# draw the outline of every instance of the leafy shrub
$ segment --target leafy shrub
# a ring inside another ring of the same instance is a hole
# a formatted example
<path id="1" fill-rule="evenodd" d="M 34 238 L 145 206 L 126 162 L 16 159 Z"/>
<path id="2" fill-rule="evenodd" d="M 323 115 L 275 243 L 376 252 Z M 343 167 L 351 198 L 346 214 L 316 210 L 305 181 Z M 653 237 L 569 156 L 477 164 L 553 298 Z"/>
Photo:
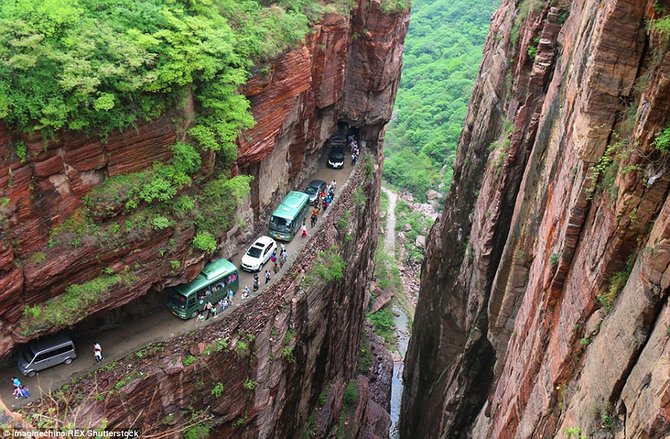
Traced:
<path id="1" fill-rule="evenodd" d="M 670 17 L 664 17 L 664 18 L 650 21 L 650 29 L 656 32 L 666 39 L 670 39 Z"/>
<path id="2" fill-rule="evenodd" d="M 192 243 L 193 247 L 204 252 L 209 253 L 213 253 L 217 247 L 217 243 L 214 237 L 210 233 L 206 232 L 199 232 L 194 238 Z"/>
<path id="3" fill-rule="evenodd" d="M 653 142 L 653 146 L 658 150 L 662 152 L 667 152 L 670 148 L 670 125 L 663 130 L 659 133 Z M 670 35 L 670 24 L 669 26 L 669 37 Z M 668 19 L 669 24 L 670 23 L 670 19 Z"/>
<path id="4" fill-rule="evenodd" d="M 194 214 L 198 232 L 206 232 L 213 236 L 219 236 L 233 226 L 235 220 L 234 215 L 237 206 L 246 199 L 250 190 L 249 186 L 253 177 L 241 175 L 230 179 L 225 176 L 222 176 L 210 182 L 204 187 L 203 192 L 197 199 L 197 208 Z"/>
<path id="5" fill-rule="evenodd" d="M 389 14 L 395 13 L 406 10 L 410 7 L 411 0 L 381 0 L 381 9 L 384 13 Z"/>
<path id="6" fill-rule="evenodd" d="M 171 221 L 167 218 L 165 216 L 159 215 L 153 218 L 152 222 L 154 230 L 163 230 L 171 226 Z"/>
<path id="7" fill-rule="evenodd" d="M 610 278 L 608 291 L 597 296 L 597 299 L 607 314 L 611 311 L 613 303 L 618 295 L 626 284 L 632 270 L 635 258 L 635 254 L 632 254 L 628 259 L 625 267 L 622 271 L 616 272 Z"/>
<path id="8" fill-rule="evenodd" d="M 345 406 L 352 408 L 358 401 L 359 394 L 358 389 L 357 383 L 354 379 L 347 384 L 344 393 L 344 402 Z"/>
<path id="9" fill-rule="evenodd" d="M 195 356 L 191 355 L 188 355 L 182 359 L 182 364 L 186 367 L 190 366 L 191 365 L 196 362 L 197 358 Z"/>
<path id="10" fill-rule="evenodd" d="M 16 154 L 19 159 L 22 163 L 26 161 L 28 157 L 28 151 L 26 146 L 24 142 L 23 141 L 19 141 L 15 143 L 16 150 Z"/>
<path id="11" fill-rule="evenodd" d="M 292 347 L 284 347 L 281 352 L 281 356 L 286 360 L 291 363 L 295 362 L 295 358 L 294 354 L 293 349 Z"/>
<path id="12" fill-rule="evenodd" d="M 194 425 L 189 427 L 184 430 L 184 439 L 206 439 L 210 437 L 210 428 L 204 425 Z"/>
<path id="13" fill-rule="evenodd" d="M 224 388 L 224 386 L 221 382 L 217 382 L 215 386 L 212 389 L 211 393 L 214 397 L 218 399 L 219 398 L 222 396 Z"/>
<path id="14" fill-rule="evenodd" d="M 215 344 L 215 350 L 218 352 L 220 352 L 224 350 L 225 349 L 227 349 L 229 344 L 227 339 L 220 339 L 222 340 L 217 340 Z"/>
<path id="15" fill-rule="evenodd" d="M 250 379 L 247 379 L 244 383 L 243 385 L 246 390 L 252 391 L 257 387 L 257 383 L 254 381 Z"/>
<path id="16" fill-rule="evenodd" d="M 327 250 L 320 252 L 317 256 L 313 269 L 315 274 L 323 280 L 327 282 L 343 280 L 344 270 L 346 266 L 345 262 L 337 252 L 337 247 L 334 245 Z"/>
<path id="17" fill-rule="evenodd" d="M 186 216 L 195 209 L 195 203 L 194 198 L 186 195 L 182 195 L 172 205 L 173 209 L 178 216 L 182 217 Z"/>
<path id="18" fill-rule="evenodd" d="M 383 338 L 387 346 L 392 346 L 395 342 L 395 325 L 392 311 L 390 307 L 385 307 L 374 313 L 368 313 L 367 316 L 373 326 L 374 332 L 378 335 Z"/>
<path id="19" fill-rule="evenodd" d="M 249 350 L 249 346 L 248 345 L 245 341 L 239 340 L 236 345 L 235 348 L 236 352 L 240 353 L 241 352 L 246 352 Z"/>

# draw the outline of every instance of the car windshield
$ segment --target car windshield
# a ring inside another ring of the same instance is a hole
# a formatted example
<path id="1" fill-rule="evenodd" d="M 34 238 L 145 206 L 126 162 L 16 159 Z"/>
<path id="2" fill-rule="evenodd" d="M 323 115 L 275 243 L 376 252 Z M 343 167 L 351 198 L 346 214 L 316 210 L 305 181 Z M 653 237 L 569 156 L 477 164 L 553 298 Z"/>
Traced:
<path id="1" fill-rule="evenodd" d="M 30 363 L 34 357 L 35 356 L 30 347 L 26 347 L 23 352 L 24 360 L 25 358 L 26 362 Z"/>
<path id="2" fill-rule="evenodd" d="M 262 248 L 255 246 L 253 246 L 249 248 L 246 254 L 247 255 L 254 258 L 258 258 L 260 256 L 262 252 Z"/>
<path id="3" fill-rule="evenodd" d="M 179 293 L 175 292 L 173 292 L 171 296 L 171 301 L 174 305 L 178 307 L 178 308 L 185 309 L 187 301 L 187 298 L 183 295 Z"/>
<path id="4" fill-rule="evenodd" d="M 286 232 L 290 231 L 291 223 L 291 221 L 287 219 L 275 216 L 272 216 L 271 221 L 271 228 L 278 231 Z"/>
<path id="5" fill-rule="evenodd" d="M 318 187 L 314 186 L 309 186 L 305 189 L 305 193 L 306 193 L 309 195 L 313 195 L 317 193 L 318 191 Z"/>

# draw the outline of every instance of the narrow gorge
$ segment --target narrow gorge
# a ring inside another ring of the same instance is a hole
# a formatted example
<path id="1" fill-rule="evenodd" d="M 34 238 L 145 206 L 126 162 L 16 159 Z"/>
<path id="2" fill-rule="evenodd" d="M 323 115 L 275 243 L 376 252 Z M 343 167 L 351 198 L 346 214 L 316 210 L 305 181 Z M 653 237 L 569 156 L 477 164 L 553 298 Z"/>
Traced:
<path id="1" fill-rule="evenodd" d="M 485 5 L 426 0 L 417 5 L 405 55 L 414 76 L 401 78 L 403 47 L 410 22 L 410 0 L 7 0 L 0 3 L 0 277 L 0 428 L 2 432 L 133 429 L 150 438 L 528 438 L 665 439 L 670 431 L 670 0 L 503 0 Z M 275 209 L 289 192 L 304 190 L 310 180 L 323 187 L 313 211 L 306 198 L 285 226 L 294 228 L 286 262 L 258 266 L 263 285 L 245 293 L 253 275 L 243 272 L 241 257 L 257 237 L 268 234 Z M 238 267 L 190 293 L 193 302 L 232 287 L 220 315 L 203 307 L 181 317 L 166 307 L 175 286 L 186 285 L 222 258 Z M 16 369 L 22 358 L 41 356 L 27 348 L 56 334 L 71 336 L 78 356 L 38 372 Z M 490 12 L 495 6 L 462 130 L 458 134 Z M 405 193 L 388 198 L 381 178 Z M 297 230 L 310 211 L 315 223 Z M 17 371 L 32 394 L 24 398 Z M 418 304 L 414 294 L 421 264 Z M 326 200 L 327 185 L 338 189 Z"/>

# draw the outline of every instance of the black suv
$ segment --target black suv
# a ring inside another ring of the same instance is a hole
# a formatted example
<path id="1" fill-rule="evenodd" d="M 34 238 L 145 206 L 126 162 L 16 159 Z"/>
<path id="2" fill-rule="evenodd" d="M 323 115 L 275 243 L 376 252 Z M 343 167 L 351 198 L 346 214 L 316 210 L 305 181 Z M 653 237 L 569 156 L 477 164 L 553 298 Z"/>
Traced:
<path id="1" fill-rule="evenodd" d="M 344 159 L 345 155 L 344 148 L 338 146 L 336 147 L 332 147 L 329 153 L 328 158 L 328 166 L 335 169 L 342 169 L 344 165 Z"/>

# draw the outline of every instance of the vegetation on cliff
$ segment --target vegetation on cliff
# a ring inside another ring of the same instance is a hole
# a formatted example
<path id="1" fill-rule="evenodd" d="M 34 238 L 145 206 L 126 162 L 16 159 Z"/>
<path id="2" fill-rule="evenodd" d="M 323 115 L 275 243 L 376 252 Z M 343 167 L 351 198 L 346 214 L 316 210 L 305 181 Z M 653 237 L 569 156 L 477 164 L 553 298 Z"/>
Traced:
<path id="1" fill-rule="evenodd" d="M 39 130 L 52 134 L 59 129 L 83 130 L 104 134 L 142 120 L 149 120 L 174 107 L 189 93 L 193 93 L 200 106 L 200 116 L 190 133 L 205 150 L 227 150 L 227 154 L 234 154 L 234 142 L 240 129 L 252 125 L 248 102 L 236 91 L 246 80 L 255 61 L 276 56 L 302 39 L 309 29 L 309 22 L 320 17 L 325 8 L 315 0 L 279 1 L 268 7 L 258 0 L 210 0 L 194 2 L 176 2 L 164 0 L 115 0 L 100 2 L 93 0 L 10 0 L 0 4 L 0 27 L 5 30 L 0 37 L 0 117 L 15 129 L 28 132 Z"/>
<path id="2" fill-rule="evenodd" d="M 402 78 L 395 108 L 395 119 L 390 123 L 386 138 L 386 157 L 384 171 L 384 178 L 394 185 L 410 191 L 421 200 L 425 200 L 427 190 L 431 188 L 437 189 L 442 182 L 447 190 L 450 182 L 457 143 L 466 113 L 472 86 L 481 61 L 483 43 L 489 27 L 489 19 L 498 2 L 489 0 L 414 0 L 411 22 L 405 42 Z"/>

